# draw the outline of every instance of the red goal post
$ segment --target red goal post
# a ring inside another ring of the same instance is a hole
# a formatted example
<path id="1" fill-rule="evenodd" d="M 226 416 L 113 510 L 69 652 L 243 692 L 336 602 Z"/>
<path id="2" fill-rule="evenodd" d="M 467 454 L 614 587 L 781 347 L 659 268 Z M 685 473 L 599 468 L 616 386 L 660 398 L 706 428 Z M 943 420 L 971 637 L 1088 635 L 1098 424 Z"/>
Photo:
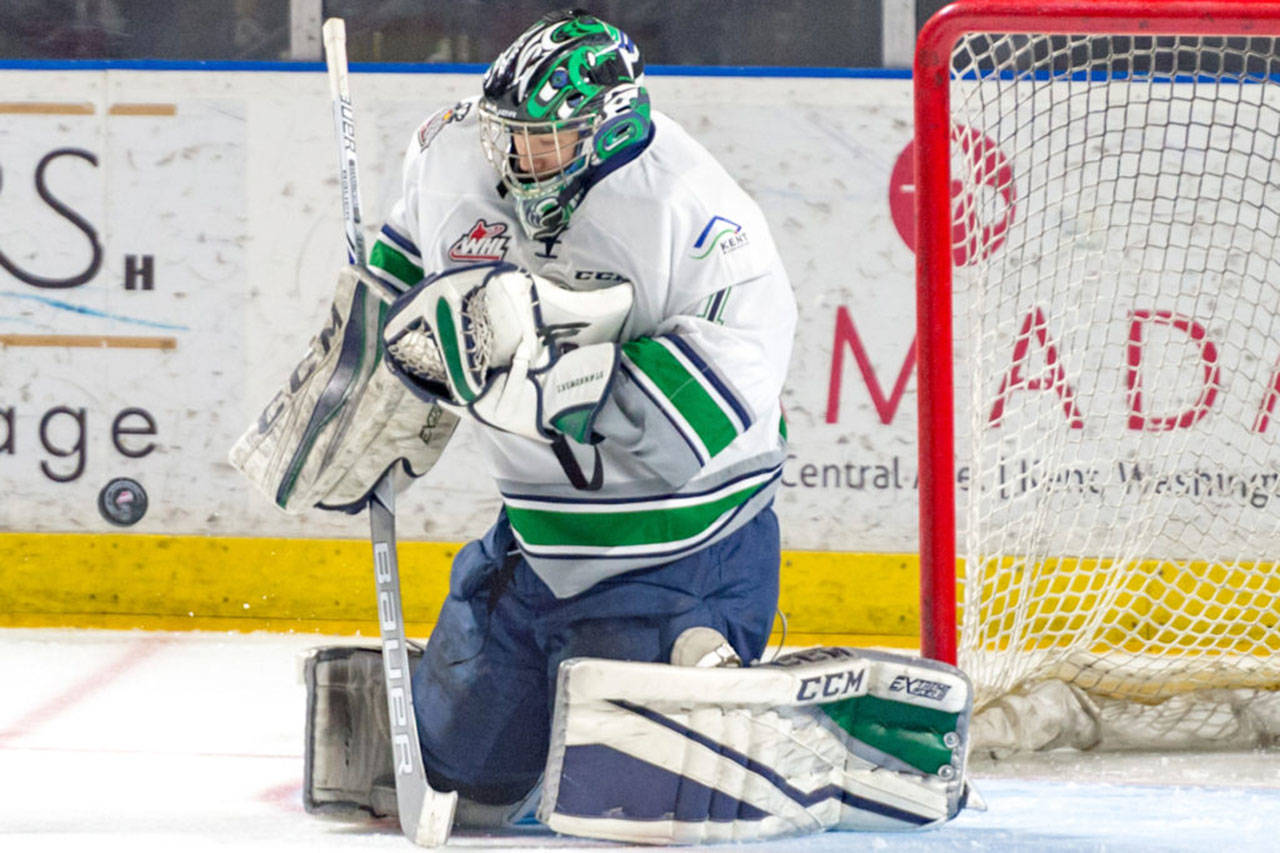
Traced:
<path id="1" fill-rule="evenodd" d="M 967 34 L 1035 34 L 1049 36 L 1131 36 L 1149 38 L 1188 36 L 1260 38 L 1280 36 L 1280 3 L 1263 0 L 1212 2 L 1105 0 L 961 0 L 941 10 L 920 31 L 914 65 L 916 229 L 918 325 L 921 594 L 921 638 L 923 655 L 950 662 L 957 661 L 957 550 L 955 382 L 953 347 L 953 266 L 956 256 L 952 165 L 956 135 L 950 102 L 953 83 L 953 50 Z"/>

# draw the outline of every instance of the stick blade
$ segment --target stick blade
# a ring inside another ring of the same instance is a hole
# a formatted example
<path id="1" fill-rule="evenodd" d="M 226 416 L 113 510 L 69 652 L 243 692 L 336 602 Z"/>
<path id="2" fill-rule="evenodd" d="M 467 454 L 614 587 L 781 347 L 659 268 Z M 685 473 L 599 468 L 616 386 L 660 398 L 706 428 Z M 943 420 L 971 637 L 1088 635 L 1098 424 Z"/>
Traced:
<path id="1" fill-rule="evenodd" d="M 456 792 L 438 792 L 428 787 L 424 791 L 421 809 L 417 817 L 416 825 L 411 825 L 409 820 L 402 820 L 401 827 L 404 834 L 415 844 L 422 847 L 433 848 L 444 847 L 450 835 L 456 810 L 458 796 Z"/>

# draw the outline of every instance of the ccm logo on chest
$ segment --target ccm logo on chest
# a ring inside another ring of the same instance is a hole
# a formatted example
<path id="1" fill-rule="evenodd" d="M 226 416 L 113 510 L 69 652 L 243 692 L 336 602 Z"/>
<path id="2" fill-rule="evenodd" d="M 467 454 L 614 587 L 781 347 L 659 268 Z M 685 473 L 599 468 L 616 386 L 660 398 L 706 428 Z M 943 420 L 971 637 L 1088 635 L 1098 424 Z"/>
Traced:
<path id="1" fill-rule="evenodd" d="M 579 270 L 574 272 L 574 279 L 578 281 L 589 281 L 610 282 L 616 284 L 625 283 L 631 280 L 627 277 L 620 273 L 609 271 L 585 270 Z"/>
<path id="2" fill-rule="evenodd" d="M 827 699 L 835 698 L 859 691 L 862 686 L 866 672 L 866 668 L 858 668 L 802 679 L 796 695 L 796 701 L 807 701 L 820 698 Z"/>

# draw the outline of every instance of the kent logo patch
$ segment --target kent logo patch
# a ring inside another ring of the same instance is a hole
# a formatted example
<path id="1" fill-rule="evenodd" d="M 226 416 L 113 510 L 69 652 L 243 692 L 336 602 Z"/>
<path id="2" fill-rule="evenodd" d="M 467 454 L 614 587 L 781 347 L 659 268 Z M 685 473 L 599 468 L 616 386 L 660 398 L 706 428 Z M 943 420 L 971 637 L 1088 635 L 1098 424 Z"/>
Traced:
<path id="1" fill-rule="evenodd" d="M 716 214 L 705 225 L 692 247 L 691 258 L 697 260 L 705 258 L 718 248 L 721 254 L 726 254 L 744 246 L 749 242 L 747 234 L 739 224 Z"/>
<path id="2" fill-rule="evenodd" d="M 448 256 L 451 260 L 467 262 L 490 262 L 503 260 L 506 255 L 510 238 L 507 224 L 500 222 L 490 223 L 481 218 L 472 227 L 450 246 Z"/>

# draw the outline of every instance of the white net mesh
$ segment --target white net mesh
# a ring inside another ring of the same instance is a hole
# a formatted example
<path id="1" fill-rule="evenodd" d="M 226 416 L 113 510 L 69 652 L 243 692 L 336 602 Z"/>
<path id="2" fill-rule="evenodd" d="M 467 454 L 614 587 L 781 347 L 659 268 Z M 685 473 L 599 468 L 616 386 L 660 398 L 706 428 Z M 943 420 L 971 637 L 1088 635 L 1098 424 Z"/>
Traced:
<path id="1" fill-rule="evenodd" d="M 1280 687 L 1280 260 L 1280 97 L 1273 39 L 1071 37 L 972 35 L 955 45 L 951 89 L 959 552 L 962 559 L 960 663 L 976 682 L 979 703 L 1045 679 L 1059 679 L 1103 697 L 1153 703 L 1196 689 Z"/>

